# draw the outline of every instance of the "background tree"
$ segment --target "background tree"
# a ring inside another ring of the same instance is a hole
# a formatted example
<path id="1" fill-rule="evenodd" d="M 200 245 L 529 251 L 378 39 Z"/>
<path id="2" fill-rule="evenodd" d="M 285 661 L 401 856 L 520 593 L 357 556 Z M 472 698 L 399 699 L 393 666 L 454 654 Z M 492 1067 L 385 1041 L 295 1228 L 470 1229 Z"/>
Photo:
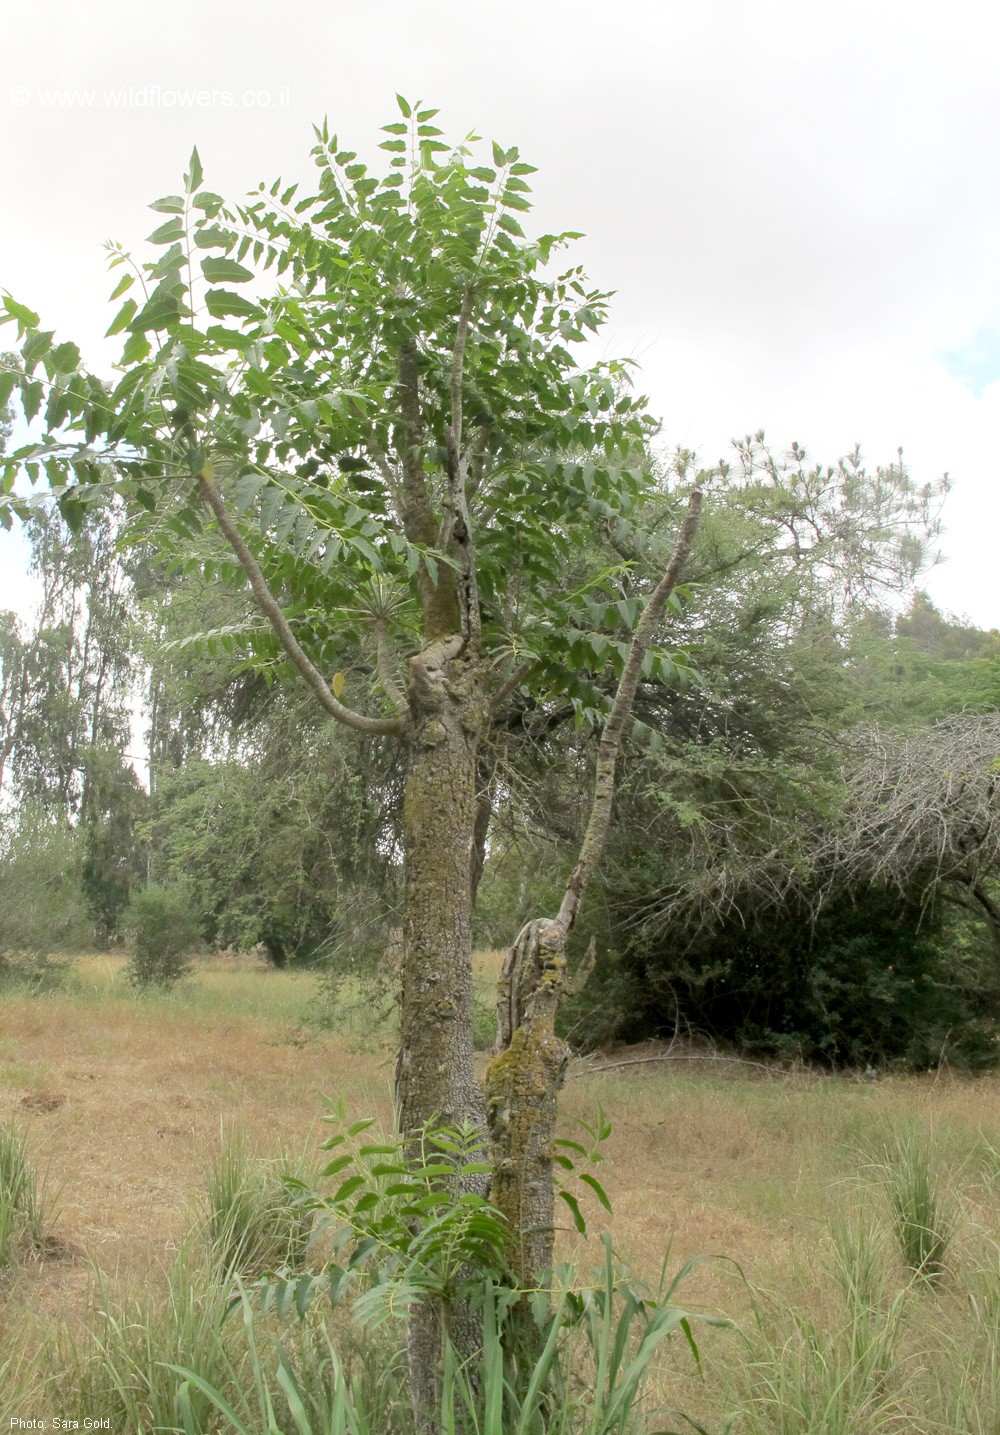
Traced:
<path id="1" fill-rule="evenodd" d="M 31 648 L 14 613 L 0 610 L 0 982 L 14 981 L 37 986 L 47 983 L 56 972 L 48 960 L 53 952 L 75 945 L 86 936 L 86 922 L 81 900 L 79 844 L 73 835 L 37 806 L 20 801 L 12 783 L 10 765 L 22 742 L 24 715 L 30 701 L 29 672 L 31 665 Z M 12 428 L 10 403 L 0 403 L 0 454 L 4 453 Z M 15 356 L 0 354 L 0 371 L 17 369 Z"/>
<path id="2" fill-rule="evenodd" d="M 632 755 L 619 801 L 625 815 L 610 853 L 599 903 L 588 920 L 608 955 L 571 1015 L 577 1039 L 632 1038 L 691 1029 L 756 1050 L 842 1064 L 995 1060 L 999 972 L 986 908 L 972 887 L 992 902 L 995 862 L 991 843 L 997 813 L 989 766 L 997 756 L 990 658 L 964 656 L 990 650 L 991 635 L 963 632 L 938 644 L 952 659 L 918 651 L 904 617 L 897 637 L 891 615 L 878 607 L 838 609 L 831 594 L 821 609 L 796 618 L 778 584 L 751 564 L 726 578 L 727 599 L 705 623 L 703 606 L 718 601 L 709 581 L 684 612 L 707 635 L 697 654 L 703 687 L 696 697 L 674 691 L 660 721 L 666 751 Z M 927 721 L 975 702 L 985 713 Z M 708 523 L 702 533 L 701 558 L 716 540 Z"/>
<path id="3" fill-rule="evenodd" d="M 994 631 L 980 631 L 964 620 L 942 616 L 922 591 L 915 593 L 909 610 L 894 620 L 891 614 L 872 614 L 863 622 L 855 625 L 851 643 L 851 663 L 856 672 L 863 697 L 859 720 L 883 723 L 895 728 L 916 729 L 960 711 L 983 712 L 1000 708 L 1000 636 Z"/>
<path id="4" fill-rule="evenodd" d="M 37 807 L 24 807 L 18 812 L 16 823 L 6 816 L 0 827 L 0 987 L 11 983 L 31 989 L 43 988 L 59 978 L 61 965 L 50 958 L 79 948 L 90 938 L 91 929 L 81 897 L 81 846 L 73 832 Z"/>
<path id="5" fill-rule="evenodd" d="M 370 741 L 318 721 L 309 697 L 283 686 L 271 692 L 229 750 L 213 757 L 195 753 L 177 768 L 161 772 L 145 829 L 150 870 L 157 881 L 183 881 L 201 917 L 204 938 L 214 945 L 246 951 L 260 944 L 275 963 L 320 961 L 340 969 L 356 971 L 383 954 L 398 906 L 393 819 L 397 814 L 392 771 Z"/>
<path id="6" fill-rule="evenodd" d="M 142 794 L 128 754 L 137 669 L 132 588 L 116 550 L 118 523 L 112 507 L 102 504 L 91 507 L 79 532 L 73 539 L 58 513 L 36 510 L 28 521 L 32 572 L 40 579 L 41 595 L 36 613 L 27 624 L 10 613 L 3 616 L 0 639 L 0 769 L 18 799 L 79 831 L 84 891 L 101 944 L 113 939 L 140 865 L 133 826 L 142 809 Z"/>

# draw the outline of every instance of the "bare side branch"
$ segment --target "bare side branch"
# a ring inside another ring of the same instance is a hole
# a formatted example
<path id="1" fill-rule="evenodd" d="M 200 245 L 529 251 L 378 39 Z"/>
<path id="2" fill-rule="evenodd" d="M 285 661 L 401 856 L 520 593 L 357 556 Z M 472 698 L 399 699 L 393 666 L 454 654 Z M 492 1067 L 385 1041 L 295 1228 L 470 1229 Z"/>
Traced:
<path id="1" fill-rule="evenodd" d="M 533 658 L 524 660 L 518 664 L 508 677 L 495 692 L 491 700 L 491 710 L 494 714 L 499 710 L 507 699 L 515 692 L 536 664 L 537 660 Z"/>
<path id="2" fill-rule="evenodd" d="M 572 928 L 584 893 L 604 853 L 611 821 L 616 769 L 626 722 L 632 710 L 643 661 L 668 599 L 676 585 L 691 548 L 702 508 L 702 492 L 696 488 L 690 495 L 686 515 L 666 570 L 648 602 L 636 627 L 610 713 L 602 734 L 597 757 L 593 801 L 577 864 L 568 882 L 557 919 L 567 933 Z"/>
<path id="3" fill-rule="evenodd" d="M 599 749 L 593 802 L 580 854 L 556 919 L 537 919 L 526 924 L 507 953 L 498 987 L 498 1041 L 485 1078 L 493 1173 L 490 1197 L 515 1234 L 509 1254 L 517 1278 L 526 1285 L 541 1279 L 552 1266 L 554 1231 L 552 1166 L 558 1094 L 565 1077 L 570 1048 L 556 1035 L 555 1016 L 568 986 L 565 951 L 568 932 L 574 923 L 583 893 L 602 856 L 610 824 L 616 766 L 625 725 L 633 703 L 644 656 L 687 557 L 700 516 L 702 494 L 695 489 L 670 562 L 638 623 Z M 574 989 L 586 979 L 594 954 L 591 947 L 573 984 Z M 520 1308 L 527 1332 L 532 1331 L 524 1308 Z"/>

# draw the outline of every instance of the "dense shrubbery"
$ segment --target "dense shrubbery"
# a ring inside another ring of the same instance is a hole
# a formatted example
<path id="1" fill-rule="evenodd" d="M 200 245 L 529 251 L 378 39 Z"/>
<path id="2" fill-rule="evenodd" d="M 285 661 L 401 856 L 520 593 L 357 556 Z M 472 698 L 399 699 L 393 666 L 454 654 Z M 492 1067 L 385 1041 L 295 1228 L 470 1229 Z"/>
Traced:
<path id="1" fill-rule="evenodd" d="M 188 886 L 179 883 L 171 885 L 149 884 L 134 896 L 125 915 L 125 927 L 132 940 L 133 948 L 128 967 L 129 980 L 139 988 L 157 987 L 169 988 L 182 979 L 189 967 L 189 953 L 201 936 L 200 922 Z"/>
<path id="2" fill-rule="evenodd" d="M 633 751 L 619 798 L 619 819 L 601 892 L 593 894 L 588 919 L 603 955 L 589 987 L 565 1014 L 567 1027 L 577 1041 L 622 1040 L 692 1030 L 763 1053 L 839 1066 L 898 1063 L 921 1069 L 945 1060 L 974 1068 L 1000 1060 L 1000 892 L 998 882 L 997 704 L 1000 694 L 997 636 L 947 622 L 920 594 L 896 635 L 888 623 L 865 622 L 846 646 L 814 620 L 761 652 L 713 630 L 718 651 L 704 644 L 702 687 L 660 705 L 663 752 Z"/>
<path id="3" fill-rule="evenodd" d="M 1000 1059 L 1000 979 L 984 950 L 963 943 L 952 922 L 941 913 L 904 905 L 893 892 L 873 890 L 843 896 L 827 905 L 816 918 L 799 903 L 741 920 L 739 914 L 693 933 L 678 923 L 666 928 L 635 925 L 636 905 L 642 891 L 609 895 L 607 939 L 613 954 L 570 1007 L 566 1018 L 578 1040 L 637 1039 L 696 1031 L 752 1052 L 837 1066 L 901 1063 L 919 1069 L 947 1061 L 974 1068 Z"/>
<path id="4" fill-rule="evenodd" d="M 240 749 L 214 761 L 192 754 L 175 767 L 162 766 L 144 833 L 157 880 L 186 882 L 201 919 L 205 938 L 214 947 L 248 950 L 261 944 L 276 965 L 319 962 L 335 954 L 349 966 L 379 955 L 385 946 L 393 869 L 378 806 L 384 794 L 380 758 L 365 743 L 316 718 L 306 703 L 283 690 L 256 697 L 255 733 L 244 745 L 242 726 L 233 730 Z"/>

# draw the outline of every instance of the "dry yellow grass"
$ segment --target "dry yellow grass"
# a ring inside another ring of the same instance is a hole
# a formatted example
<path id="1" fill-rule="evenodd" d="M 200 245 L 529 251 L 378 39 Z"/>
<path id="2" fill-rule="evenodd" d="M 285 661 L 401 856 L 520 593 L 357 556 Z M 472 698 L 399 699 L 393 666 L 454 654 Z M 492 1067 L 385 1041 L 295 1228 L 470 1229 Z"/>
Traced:
<path id="1" fill-rule="evenodd" d="M 318 1165 L 323 1094 L 344 1098 L 352 1115 L 373 1114 L 388 1123 L 394 1058 L 391 1033 L 368 1037 L 369 1051 L 343 1030 L 306 1036 L 300 1022 L 313 990 L 313 978 L 238 960 L 203 961 L 183 989 L 168 997 L 137 997 L 122 984 L 119 960 L 94 956 L 76 964 L 76 984 L 67 993 L 0 1003 L 0 1122 L 15 1118 L 57 1198 L 56 1226 L 62 1255 L 22 1271 L 8 1290 L 0 1325 L 19 1331 L 29 1313 L 44 1324 L 79 1317 L 96 1267 L 112 1282 L 153 1279 L 188 1230 L 223 1123 L 235 1124 L 263 1152 L 311 1149 Z M 782 1303 L 833 1321 L 831 1286 L 822 1276 L 836 1213 L 865 1212 L 885 1218 L 884 1197 L 865 1171 L 865 1158 L 891 1130 L 913 1127 L 931 1132 L 953 1175 L 961 1219 L 954 1250 L 972 1269 L 1000 1247 L 1000 1171 L 990 1181 L 977 1161 L 990 1144 L 1000 1152 L 1000 1077 L 969 1080 L 944 1075 L 865 1082 L 691 1059 L 655 1062 L 656 1047 L 573 1064 L 563 1104 L 567 1136 L 602 1107 L 614 1127 L 600 1176 L 612 1200 L 615 1242 L 641 1275 L 654 1280 L 667 1249 L 672 1269 L 697 1253 L 726 1257 L 700 1265 L 681 1294 L 686 1304 L 748 1319 L 748 1296 L 736 1268 Z M 694 1381 L 688 1366 L 671 1358 L 670 1388 L 690 1407 L 718 1415 L 721 1396 Z M 501 953 L 477 957 L 477 980 L 484 993 L 495 977 Z M 561 1235 L 562 1254 L 589 1258 L 576 1234 Z M 586 1208 L 595 1230 L 607 1219 L 592 1199 Z M 710 1373 L 713 1343 L 724 1353 L 730 1336 L 707 1340 Z"/>
<path id="2" fill-rule="evenodd" d="M 191 1225 L 206 1163 L 218 1146 L 223 1123 L 233 1123 L 263 1150 L 316 1148 L 321 1137 L 322 1094 L 345 1097 L 351 1110 L 390 1118 L 392 1061 L 387 1049 L 367 1056 L 324 1034 L 303 1041 L 293 1015 L 305 1011 L 315 982 L 307 975 L 270 971 L 234 961 L 201 965 L 183 992 L 171 997 L 136 998 L 118 982 L 121 961 L 95 957 L 79 964 L 84 996 L 13 997 L 0 1003 L 0 1122 L 16 1118 L 57 1202 L 56 1228 L 70 1258 L 25 1272 L 5 1309 L 16 1325 L 20 1302 L 36 1311 L 63 1314 L 89 1283 L 91 1263 L 113 1278 L 145 1273 L 173 1251 Z M 276 1011 L 276 1016 L 246 1015 L 249 988 L 258 1011 Z"/>

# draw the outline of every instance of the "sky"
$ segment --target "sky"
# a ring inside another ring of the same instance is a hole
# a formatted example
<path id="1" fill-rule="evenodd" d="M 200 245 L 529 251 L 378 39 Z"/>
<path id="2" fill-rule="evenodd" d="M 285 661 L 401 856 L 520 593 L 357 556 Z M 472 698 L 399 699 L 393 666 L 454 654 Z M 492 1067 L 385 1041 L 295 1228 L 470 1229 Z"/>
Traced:
<path id="1" fill-rule="evenodd" d="M 1000 627 L 996 553 L 1000 512 L 1000 7 L 982 0 L 836 0 L 631 0 L 615 6 L 590 0 L 368 0 L 368 4 L 179 0 L 158 8 L 112 0 L 5 0 L 0 16 L 0 287 L 41 313 L 45 325 L 78 342 L 92 367 L 106 373 L 119 349 L 101 338 L 112 316 L 103 245 L 110 237 L 133 247 L 159 222 L 144 205 L 177 188 L 193 143 L 198 145 L 208 186 L 235 200 L 263 179 L 308 177 L 312 126 L 326 114 L 343 143 L 373 158 L 380 125 L 396 118 L 394 91 L 441 108 L 439 123 L 454 140 L 472 131 L 519 150 L 534 165 L 536 231 L 583 230 L 575 255 L 597 285 L 617 291 L 602 352 L 637 359 L 666 443 L 694 448 L 706 465 L 723 456 L 730 438 L 763 429 L 776 450 L 798 441 L 815 460 L 832 461 L 858 443 L 870 464 L 893 462 L 900 446 L 913 478 L 930 482 L 947 470 L 954 485 L 944 510 L 943 560 L 920 581 L 940 608 Z M 0 606 L 26 602 L 22 548 L 0 539 Z"/>

